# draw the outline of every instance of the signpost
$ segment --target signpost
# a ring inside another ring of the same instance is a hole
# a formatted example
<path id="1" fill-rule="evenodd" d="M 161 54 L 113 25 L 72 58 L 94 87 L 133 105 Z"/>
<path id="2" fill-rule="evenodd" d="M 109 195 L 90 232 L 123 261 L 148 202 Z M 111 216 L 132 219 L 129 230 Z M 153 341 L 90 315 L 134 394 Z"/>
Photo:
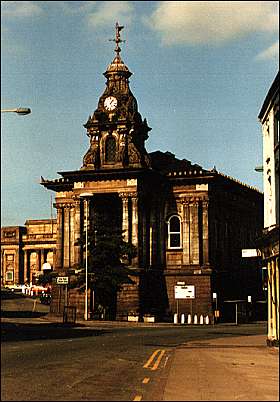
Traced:
<path id="1" fill-rule="evenodd" d="M 59 277 L 56 278 L 57 284 L 66 285 L 68 284 L 69 278 L 67 277 L 61 277 L 63 276 Z"/>
<path id="2" fill-rule="evenodd" d="M 177 301 L 177 316 L 179 316 L 179 299 L 191 299 L 190 301 L 191 303 L 191 316 L 192 314 L 192 299 L 194 299 L 195 297 L 195 286 L 193 285 L 185 285 L 185 283 L 183 282 L 177 282 L 177 285 L 174 286 L 175 298 Z"/>
<path id="3" fill-rule="evenodd" d="M 67 306 L 68 300 L 68 289 L 69 277 L 65 277 L 59 276 L 56 278 L 56 282 L 58 285 L 62 285 L 65 286 L 64 291 L 65 296 L 64 297 L 64 305 Z M 59 287 L 59 295 L 61 295 L 61 287 Z"/>

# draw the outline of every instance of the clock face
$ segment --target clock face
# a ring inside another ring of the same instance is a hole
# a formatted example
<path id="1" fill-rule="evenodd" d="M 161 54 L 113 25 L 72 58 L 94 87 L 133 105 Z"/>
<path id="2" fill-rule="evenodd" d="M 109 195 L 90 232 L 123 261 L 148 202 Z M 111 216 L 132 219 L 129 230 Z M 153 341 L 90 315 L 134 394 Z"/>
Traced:
<path id="1" fill-rule="evenodd" d="M 106 98 L 104 102 L 104 106 L 107 110 L 111 111 L 115 109 L 117 105 L 117 100 L 114 96 L 110 96 Z"/>

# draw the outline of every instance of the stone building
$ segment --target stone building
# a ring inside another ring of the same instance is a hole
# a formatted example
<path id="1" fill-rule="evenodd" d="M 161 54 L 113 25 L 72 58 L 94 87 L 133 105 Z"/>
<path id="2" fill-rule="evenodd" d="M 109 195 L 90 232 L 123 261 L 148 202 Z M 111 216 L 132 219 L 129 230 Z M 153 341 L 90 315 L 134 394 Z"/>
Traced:
<path id="1" fill-rule="evenodd" d="M 268 283 L 268 331 L 267 340 L 269 345 L 279 345 L 279 72 L 273 82 L 268 92 L 261 109 L 258 117 L 262 126 L 263 142 L 263 175 L 264 197 L 264 228 L 262 237 L 259 246 L 262 250 L 263 268 L 267 269 Z"/>
<path id="2" fill-rule="evenodd" d="M 1 284 L 5 286 L 9 285 L 31 283 L 35 284 L 37 275 L 43 272 L 45 263 L 50 264 L 52 270 L 55 270 L 56 231 L 56 219 L 46 219 L 42 220 L 27 220 L 24 226 L 11 226 L 1 228 Z"/>
<path id="3" fill-rule="evenodd" d="M 14 231 L 16 240 L 12 243 L 12 234 L 4 235 L 2 257 L 5 263 L 4 274 L 5 281 L 9 276 L 8 262 L 8 247 L 14 250 L 14 280 L 21 282 L 31 279 L 35 263 L 38 272 L 51 251 L 54 258 L 53 265 L 56 275 L 71 277 L 76 268 L 85 268 L 85 255 L 81 242 L 87 221 L 93 227 L 97 214 L 106 214 L 112 221 L 116 220 L 122 229 L 126 240 L 136 245 L 137 255 L 128 266 L 133 283 L 124 285 L 117 296 L 113 319 L 123 319 L 130 312 L 155 315 L 158 320 L 171 319 L 175 312 L 213 318 L 213 309 L 220 310 L 220 319 L 231 319 L 225 300 L 247 300 L 247 295 L 251 295 L 254 300 L 261 299 L 261 270 L 249 261 L 242 259 L 242 248 L 256 248 L 255 240 L 262 228 L 263 196 L 259 191 L 219 172 L 205 169 L 185 159 L 177 159 L 173 153 L 157 151 L 148 153 L 145 146 L 151 128 L 139 112 L 137 101 L 129 86 L 129 79 L 132 74 L 120 57 L 120 27 L 116 23 L 116 55 L 105 71 L 106 86 L 98 101 L 97 107 L 84 125 L 89 141 L 89 147 L 78 170 L 60 172 L 60 179 L 41 179 L 41 184 L 47 189 L 55 192 L 56 221 L 27 221 L 26 228 L 3 228 L 4 233 Z M 52 314 L 62 314 L 65 304 L 77 306 L 77 316 L 84 316 L 85 295 L 76 290 L 53 284 Z M 89 293 L 90 312 L 96 308 Z M 83 197 L 85 193 L 89 196 L 86 202 Z"/>
<path id="4" fill-rule="evenodd" d="M 69 275 L 73 267 L 84 267 L 85 257 L 80 243 L 86 220 L 92 225 L 96 215 L 100 212 L 117 216 L 124 233 L 125 239 L 132 242 L 137 248 L 137 255 L 129 265 L 134 284 L 124 285 L 117 298 L 116 317 L 120 319 L 132 310 L 140 315 L 151 313 L 161 319 L 175 312 L 213 317 L 213 292 L 218 296 L 218 309 L 223 312 L 224 300 L 233 298 L 247 299 L 247 293 L 257 298 L 260 284 L 259 269 L 241 260 L 242 247 L 255 247 L 255 239 L 262 226 L 263 195 L 258 191 L 214 170 L 207 170 L 185 159 L 179 160 L 170 152 L 147 152 L 145 146 L 151 128 L 139 112 L 137 101 L 129 86 L 129 79 L 132 74 L 120 57 L 120 28 L 116 23 L 116 55 L 105 71 L 106 86 L 98 101 L 97 107 L 84 125 L 89 141 L 89 148 L 83 158 L 82 166 L 77 170 L 60 172 L 60 179 L 42 179 L 41 184 L 56 193 L 57 224 L 55 269 L 61 275 Z M 71 289 L 67 297 L 68 303 L 76 305 L 78 315 L 83 315 L 83 296 Z M 60 286 L 58 302 L 58 290 L 54 288 L 52 313 L 62 313 L 63 305 Z M 175 286 L 182 287 L 184 299 L 175 298 Z M 85 209 L 84 193 L 90 194 L 89 209 Z M 188 290 L 191 297 L 185 297 Z"/>

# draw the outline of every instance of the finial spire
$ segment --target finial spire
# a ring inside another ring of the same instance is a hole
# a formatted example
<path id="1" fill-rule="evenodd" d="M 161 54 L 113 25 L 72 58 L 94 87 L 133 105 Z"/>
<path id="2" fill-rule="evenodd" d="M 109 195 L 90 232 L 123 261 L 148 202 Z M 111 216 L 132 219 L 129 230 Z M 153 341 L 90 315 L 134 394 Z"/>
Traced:
<path id="1" fill-rule="evenodd" d="M 115 27 L 116 32 L 116 36 L 115 39 L 109 39 L 109 41 L 114 41 L 116 44 L 115 51 L 117 54 L 118 57 L 119 55 L 120 51 L 121 53 L 121 48 L 119 46 L 120 43 L 125 42 L 125 40 L 122 40 L 120 37 L 120 31 L 125 27 L 119 25 L 117 21 Z"/>

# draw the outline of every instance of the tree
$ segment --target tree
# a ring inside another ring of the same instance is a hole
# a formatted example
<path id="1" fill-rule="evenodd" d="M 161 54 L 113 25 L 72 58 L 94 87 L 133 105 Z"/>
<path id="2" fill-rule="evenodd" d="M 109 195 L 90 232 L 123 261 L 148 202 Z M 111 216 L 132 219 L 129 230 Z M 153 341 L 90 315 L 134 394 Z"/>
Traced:
<path id="1" fill-rule="evenodd" d="M 131 262 L 132 258 L 136 256 L 136 247 L 130 242 L 124 241 L 124 236 L 119 223 L 111 214 L 95 214 L 95 224 L 88 228 L 88 288 L 94 290 L 94 302 L 96 307 L 100 305 L 107 310 L 112 318 L 115 314 L 117 293 L 123 284 L 128 284 L 133 282 L 130 276 L 131 272 L 128 266 Z M 85 284 L 85 270 L 77 276 L 75 286 L 79 286 L 81 290 L 84 290 Z M 82 241 L 83 247 L 85 250 L 85 237 L 83 236 Z"/>

